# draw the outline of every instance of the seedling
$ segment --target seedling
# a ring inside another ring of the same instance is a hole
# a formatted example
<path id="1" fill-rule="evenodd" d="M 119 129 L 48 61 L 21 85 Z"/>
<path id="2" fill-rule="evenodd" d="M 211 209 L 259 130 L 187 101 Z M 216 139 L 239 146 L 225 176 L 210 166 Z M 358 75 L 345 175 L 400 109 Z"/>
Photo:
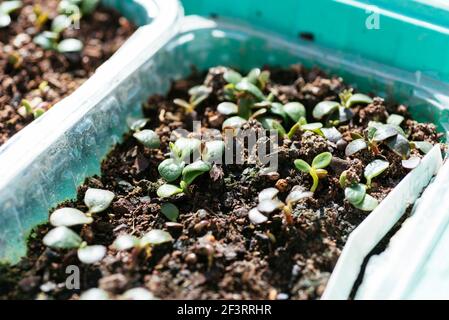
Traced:
<path id="1" fill-rule="evenodd" d="M 260 101 L 266 101 L 268 102 L 272 99 L 267 99 L 261 90 L 264 90 L 267 83 L 271 74 L 267 71 L 262 71 L 256 67 L 250 71 L 246 77 L 242 77 L 242 75 L 232 69 L 228 69 L 223 76 L 228 83 L 225 87 L 225 97 L 227 100 L 236 101 L 243 94 L 248 94 L 253 97 Z"/>
<path id="2" fill-rule="evenodd" d="M 93 222 L 92 215 L 103 211 L 107 209 L 110 205 L 115 195 L 111 192 L 106 190 L 96 189 L 90 189 L 87 190 L 85 195 L 84 202 L 89 209 L 87 213 L 83 213 L 83 212 L 77 209 L 73 208 L 63 208 L 55 210 L 50 216 L 49 220 L 52 225 L 56 227 L 62 226 L 69 227 L 79 225 L 89 224 Z"/>
<path id="3" fill-rule="evenodd" d="M 339 123 L 345 122 L 349 120 L 354 116 L 350 108 L 356 105 L 363 105 L 372 103 L 373 100 L 368 96 L 360 93 L 354 94 L 353 95 L 352 90 L 345 90 L 339 94 L 340 102 L 332 101 L 323 101 L 318 103 L 315 107 L 313 111 L 313 117 L 318 120 L 326 118 L 327 122 L 329 122 L 335 125 Z"/>
<path id="4" fill-rule="evenodd" d="M 45 110 L 37 106 L 37 103 L 29 101 L 30 100 L 23 99 L 21 102 L 21 106 L 18 111 L 21 116 L 26 117 L 29 115 L 33 115 L 34 119 L 36 119 L 45 113 Z"/>
<path id="5" fill-rule="evenodd" d="M 298 159 L 294 161 L 295 167 L 300 171 L 310 174 L 313 180 L 313 184 L 310 191 L 314 193 L 318 186 L 319 180 L 327 175 L 327 171 L 323 169 L 328 166 L 332 159 L 332 154 L 329 152 L 323 152 L 315 157 L 312 162 L 312 165 L 310 165 L 302 159 Z"/>
<path id="6" fill-rule="evenodd" d="M 356 133 L 352 134 L 353 141 L 348 144 L 345 151 L 346 156 L 350 156 L 362 150 L 367 148 L 376 155 L 380 153 L 378 146 L 382 143 L 384 143 L 393 151 L 405 159 L 410 155 L 410 145 L 408 141 L 405 137 L 405 134 L 401 128 L 395 125 L 389 124 L 384 124 L 376 122 L 370 122 L 367 129 L 365 131 L 363 136 Z"/>
<path id="7" fill-rule="evenodd" d="M 147 129 L 143 129 L 149 120 L 145 118 L 139 119 L 130 118 L 127 120 L 129 128 L 134 131 L 133 137 L 146 147 L 153 149 L 156 149 L 160 147 L 160 139 L 157 133 L 152 130 Z"/>
<path id="8" fill-rule="evenodd" d="M 366 186 L 362 184 L 358 183 L 359 184 L 354 184 L 345 188 L 345 197 L 348 201 L 350 203 L 355 207 L 363 211 L 367 211 L 369 212 L 375 209 L 379 205 L 378 200 L 366 193 Z"/>
<path id="9" fill-rule="evenodd" d="M 293 205 L 302 199 L 314 196 L 312 192 L 305 191 L 302 186 L 294 186 L 284 202 L 280 201 L 277 196 L 279 192 L 277 188 L 268 188 L 263 190 L 259 193 L 258 200 L 259 202 L 257 207 L 250 210 L 248 214 L 249 220 L 254 224 L 260 224 L 266 222 L 268 219 L 266 215 L 273 212 L 277 210 L 282 210 L 286 221 L 289 225 L 293 223 L 292 213 L 293 209 Z"/>
<path id="10" fill-rule="evenodd" d="M 164 215 L 168 219 L 173 222 L 176 222 L 178 218 L 179 214 L 179 209 L 174 204 L 170 203 L 163 203 L 161 207 L 161 211 Z"/>
<path id="11" fill-rule="evenodd" d="M 372 179 L 378 176 L 384 172 L 389 166 L 389 162 L 384 160 L 376 159 L 370 163 L 365 167 L 364 174 L 365 177 L 367 182 L 366 183 L 368 188 L 372 187 L 371 186 Z"/>
<path id="12" fill-rule="evenodd" d="M 410 144 L 411 147 L 420 150 L 422 153 L 427 154 L 433 147 L 433 146 L 430 142 L 424 141 L 411 141 Z"/>
<path id="13" fill-rule="evenodd" d="M 201 141 L 193 138 L 187 138 L 181 137 L 174 143 L 170 143 L 171 158 L 162 161 L 158 167 L 159 174 L 168 182 L 173 182 L 177 180 L 181 177 L 179 187 L 172 184 L 163 184 L 157 191 L 158 196 L 162 198 L 170 197 L 183 192 L 188 192 L 188 188 L 198 176 L 210 171 L 213 162 L 221 160 L 225 145 L 223 141 L 210 141 L 206 142 L 202 153 L 200 152 L 201 146 Z M 186 165 L 192 155 L 194 162 L 188 165 Z"/>
<path id="14" fill-rule="evenodd" d="M 151 256 L 151 251 L 152 247 L 158 245 L 166 243 L 173 241 L 172 236 L 168 232 L 161 230 L 153 229 L 139 238 L 132 235 L 126 234 L 118 236 L 112 245 L 115 249 L 121 251 L 125 251 L 133 249 L 133 256 L 138 256 L 144 249 L 147 257 Z"/>
<path id="15" fill-rule="evenodd" d="M 62 33 L 73 24 L 78 24 L 83 15 L 91 14 L 96 8 L 100 0 L 62 0 L 59 4 L 58 10 L 60 14 L 53 19 L 51 26 L 51 30 L 42 32 L 34 38 L 34 42 L 46 50 L 54 50 L 63 53 L 77 53 L 82 51 L 84 46 L 80 40 L 72 38 L 66 39 L 60 41 Z M 44 14 L 38 7 L 35 11 L 39 27 L 45 24 L 46 20 L 48 19 L 48 15 Z"/>
<path id="16" fill-rule="evenodd" d="M 43 243 L 47 246 L 54 249 L 77 249 L 78 259 L 83 263 L 88 264 L 92 264 L 102 260 L 106 253 L 106 248 L 101 245 L 96 245 L 88 246 L 86 242 L 82 241 L 80 236 L 70 229 L 64 226 L 60 226 L 51 230 L 47 233 L 43 239 Z"/>
<path id="17" fill-rule="evenodd" d="M 0 4 L 0 28 L 3 28 L 9 26 L 11 22 L 11 18 L 10 14 L 15 11 L 21 8 L 23 4 L 22 5 L 22 1 L 5 1 L 1 3 Z"/>
<path id="18" fill-rule="evenodd" d="M 177 105 L 183 107 L 185 112 L 189 114 L 194 112 L 197 106 L 207 99 L 212 91 L 212 89 L 202 85 L 198 86 L 196 86 L 191 88 L 188 92 L 190 96 L 189 101 L 186 101 L 182 99 L 175 99 L 173 102 Z"/>

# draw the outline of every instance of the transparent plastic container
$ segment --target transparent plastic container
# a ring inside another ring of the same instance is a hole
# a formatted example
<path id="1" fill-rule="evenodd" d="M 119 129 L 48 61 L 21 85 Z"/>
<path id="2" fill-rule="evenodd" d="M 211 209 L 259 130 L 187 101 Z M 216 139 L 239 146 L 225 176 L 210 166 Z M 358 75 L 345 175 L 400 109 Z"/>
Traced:
<path id="1" fill-rule="evenodd" d="M 202 70 L 218 65 L 224 65 L 244 70 L 267 64 L 282 66 L 299 63 L 309 67 L 318 66 L 329 73 L 342 76 L 346 81 L 364 92 L 371 92 L 408 105 L 412 114 L 417 120 L 436 123 L 440 131 L 449 128 L 448 111 L 445 106 L 449 96 L 449 85 L 432 79 L 335 50 L 328 49 L 274 34 L 266 30 L 229 21 L 216 21 L 191 15 L 178 21 L 179 34 L 171 30 L 159 33 L 147 50 L 139 52 L 132 61 L 115 61 L 123 64 L 115 73 L 99 72 L 96 78 L 108 78 L 82 103 L 72 96 L 74 106 L 70 113 L 54 113 L 34 124 L 35 131 L 46 130 L 45 134 L 32 136 L 33 131 L 29 130 L 26 138 L 13 146 L 15 150 L 0 156 L 0 174 L 6 178 L 0 181 L 0 239 L 0 258 L 15 262 L 25 254 L 25 239 L 32 227 L 47 220 L 49 209 L 61 201 L 72 198 L 76 195 L 76 188 L 87 176 L 99 173 L 101 161 L 127 130 L 125 118 L 141 114 L 141 103 L 154 93 L 165 94 L 169 88 L 171 80 L 189 76 L 192 65 Z M 442 164 L 441 154 L 436 147 L 421 165 L 410 173 L 381 205 L 381 210 L 374 211 L 360 226 L 366 243 L 357 245 L 357 240 L 340 265 L 350 264 L 349 272 L 340 266 L 326 293 L 326 298 L 344 298 L 348 295 L 364 257 L 392 227 L 429 182 Z"/>
<path id="2" fill-rule="evenodd" d="M 165 41 L 177 32 L 177 21 L 183 14 L 182 8 L 177 0 L 102 0 L 104 5 L 114 8 L 140 26 L 113 56 L 99 67 L 93 76 L 72 94 L 61 101 L 47 112 L 11 138 L 0 150 L 0 261 L 16 262 L 26 252 L 25 240 L 32 228 L 46 220 L 48 209 L 65 199 L 75 196 L 75 189 L 86 176 L 98 173 L 101 159 L 120 138 L 126 130 L 125 118 L 128 111 L 138 112 L 140 104 L 139 90 L 142 78 L 138 76 L 138 69 L 144 61 L 161 47 Z"/>

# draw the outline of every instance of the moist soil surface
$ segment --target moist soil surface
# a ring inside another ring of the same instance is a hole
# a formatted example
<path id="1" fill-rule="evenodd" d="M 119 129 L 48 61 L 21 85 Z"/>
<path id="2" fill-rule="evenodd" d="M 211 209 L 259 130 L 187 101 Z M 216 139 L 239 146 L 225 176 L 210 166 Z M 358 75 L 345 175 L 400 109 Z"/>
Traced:
<path id="1" fill-rule="evenodd" d="M 376 96 L 371 104 L 352 107 L 355 116 L 349 123 L 337 125 L 345 140 L 335 144 L 315 133 L 300 130 L 290 139 L 281 139 L 279 151 L 279 170 L 273 174 L 263 174 L 259 165 L 250 164 L 214 165 L 208 174 L 201 175 L 190 187 L 189 194 L 180 194 L 169 200 L 179 208 L 180 214 L 177 222 L 171 222 L 160 212 L 161 204 L 167 202 L 156 195 L 156 190 L 163 182 L 158 173 L 158 165 L 166 158 L 171 131 L 180 128 L 192 130 L 191 119 L 200 120 L 203 127 L 220 129 L 225 117 L 217 112 L 217 104 L 223 100 L 223 67 L 209 69 L 207 74 L 195 72 L 188 78 L 174 82 L 167 96 L 151 96 L 143 107 L 144 116 L 150 119 L 146 127 L 157 132 L 162 140 L 160 149 L 145 148 L 130 134 L 126 135 L 123 142 L 115 147 L 103 163 L 101 176 L 91 177 L 79 189 L 77 200 L 60 205 L 75 207 L 85 212 L 84 195 L 88 188 L 108 189 L 116 194 L 115 199 L 107 210 L 95 216 L 92 224 L 72 229 L 78 232 L 88 244 L 101 244 L 108 247 L 107 256 L 101 261 L 92 265 L 84 265 L 79 262 L 74 250 L 53 250 L 42 245 L 42 238 L 52 228 L 48 224 L 38 227 L 29 240 L 29 255 L 14 267 L 5 267 L 0 274 L 0 297 L 6 299 L 27 298 L 78 299 L 81 292 L 90 288 L 100 287 L 114 296 L 134 287 L 144 287 L 160 299 L 318 299 L 322 293 L 350 232 L 365 219 L 369 213 L 355 208 L 346 201 L 338 179 L 343 170 L 349 170 L 352 181 L 364 181 L 363 168 L 375 158 L 387 158 L 390 164 L 387 170 L 373 181 L 369 194 L 381 202 L 408 172 L 401 164 L 402 158 L 381 143 L 377 156 L 365 149 L 349 157 L 345 156 L 345 146 L 351 139 L 351 133 L 363 131 L 371 120 L 384 122 L 391 112 L 406 117 L 401 126 L 409 135 L 409 139 L 436 143 L 439 137 L 433 124 L 420 124 L 410 118 L 406 106 L 389 103 Z M 273 92 L 276 100 L 281 102 L 298 101 L 306 106 L 308 118 L 317 103 L 323 100 L 338 100 L 338 94 L 349 87 L 338 77 L 329 77 L 318 69 L 307 70 L 298 64 L 289 68 L 270 68 L 271 78 L 263 92 Z M 294 186 L 301 185 L 310 189 L 312 182 L 310 176 L 295 169 L 294 160 L 300 158 L 310 163 L 315 156 L 324 151 L 332 152 L 333 159 L 313 196 L 302 200 L 293 207 L 293 220 L 288 224 L 283 213 L 278 210 L 268 215 L 268 221 L 255 225 L 248 218 L 248 211 L 257 206 L 259 192 L 270 186 L 279 189 L 279 197 L 282 201 Z M 173 242 L 153 247 L 150 254 L 115 250 L 111 245 L 117 236 L 125 233 L 140 236 L 152 229 L 164 229 L 174 237 Z M 183 109 L 173 103 L 176 98 L 189 99 L 187 92 L 193 85 L 203 84 L 214 89 L 207 99 L 197 107 L 195 113 L 186 115 Z M 67 290 L 65 268 L 69 265 L 79 265 L 81 272 L 81 290 Z M 260 128 L 260 124 L 255 120 L 251 120 L 243 126 Z M 412 154 L 423 157 L 418 150 L 413 149 Z"/>
<path id="2" fill-rule="evenodd" d="M 18 112 L 23 98 L 37 103 L 35 107 L 47 110 L 76 89 L 93 74 L 95 70 L 115 52 L 133 32 L 135 28 L 131 23 L 114 11 L 100 7 L 91 15 L 82 17 L 79 30 L 71 26 L 63 32 L 62 39 L 75 38 L 83 41 L 84 47 L 81 53 L 62 54 L 52 50 L 44 50 L 33 42 L 33 38 L 44 30 L 49 30 L 52 20 L 57 14 L 58 0 L 23 0 L 23 5 L 21 9 L 11 14 L 12 22 L 8 27 L 0 28 L 0 146 L 16 133 L 35 119 L 33 115 L 22 115 Z M 48 13 L 49 20 L 41 27 L 36 26 L 35 8 L 39 8 L 44 12 Z M 49 86 L 44 90 L 39 90 L 39 85 L 46 81 Z"/>

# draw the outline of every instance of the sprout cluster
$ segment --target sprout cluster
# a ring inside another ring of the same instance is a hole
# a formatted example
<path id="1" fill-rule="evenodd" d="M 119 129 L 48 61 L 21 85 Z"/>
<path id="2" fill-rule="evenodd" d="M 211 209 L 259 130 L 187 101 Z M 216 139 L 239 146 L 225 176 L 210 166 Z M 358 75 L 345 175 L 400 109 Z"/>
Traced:
<path id="1" fill-rule="evenodd" d="M 143 129 L 146 125 L 149 119 L 145 118 L 137 118 L 139 119 L 132 118 L 128 118 L 128 125 L 131 130 L 134 131 L 133 137 L 140 143 L 144 146 L 152 149 L 156 149 L 160 147 L 160 139 L 156 132 L 152 130 L 148 129 Z"/>
<path id="2" fill-rule="evenodd" d="M 99 3 L 99 0 L 61 0 L 58 7 L 59 15 L 55 17 L 52 21 L 50 30 L 43 31 L 34 38 L 34 42 L 45 50 L 55 50 L 61 53 L 76 53 L 82 51 L 83 47 L 83 44 L 80 40 L 72 38 L 61 40 L 61 34 L 73 24 L 78 24 L 82 17 L 90 14 L 95 10 Z M 43 26 L 48 21 L 48 14 L 42 10 L 39 6 L 35 6 L 36 23 L 39 28 Z"/>
<path id="3" fill-rule="evenodd" d="M 23 4 L 22 5 L 22 1 L 16 0 L 12 0 L 14 1 L 3 1 L 0 5 L 0 28 L 3 28 L 9 26 L 11 22 L 11 18 L 10 14 L 15 11 L 21 8 Z"/>
<path id="4" fill-rule="evenodd" d="M 265 215 L 271 213 L 277 210 L 281 210 L 284 214 L 286 222 L 289 224 L 293 223 L 292 213 L 294 204 L 303 199 L 308 198 L 313 196 L 312 192 L 305 191 L 303 187 L 298 185 L 298 186 L 293 187 L 289 194 L 286 198 L 284 202 L 278 199 L 279 190 L 275 188 L 268 188 L 261 191 L 258 196 L 258 200 L 259 202 L 257 207 L 252 209 L 248 212 L 248 217 L 251 223 L 256 224 L 260 224 L 266 222 L 269 218 Z"/>
<path id="5" fill-rule="evenodd" d="M 202 103 L 203 101 L 207 99 L 212 91 L 212 89 L 202 85 L 198 86 L 196 86 L 191 88 L 188 93 L 190 97 L 188 102 L 182 99 L 175 99 L 174 102 L 177 105 L 183 108 L 186 113 L 193 113 L 198 105 Z"/>
<path id="6" fill-rule="evenodd" d="M 81 225 L 91 224 L 93 221 L 92 215 L 106 210 L 110 205 L 115 195 L 111 192 L 106 190 L 96 189 L 91 188 L 86 191 L 84 202 L 88 209 L 86 213 L 76 209 L 66 207 L 55 210 L 50 216 L 50 224 L 56 227 L 47 233 L 43 239 L 43 243 L 47 246 L 56 249 L 77 249 L 78 259 L 85 264 L 91 264 L 99 261 L 106 255 L 106 248 L 101 245 L 92 245 L 88 246 L 79 235 L 69 228 L 74 226 Z"/>
<path id="7" fill-rule="evenodd" d="M 221 159 L 225 146 L 223 141 L 206 141 L 203 148 L 200 139 L 181 137 L 174 143 L 170 143 L 170 157 L 161 162 L 158 168 L 159 173 L 163 179 L 167 182 L 159 187 L 157 191 L 157 195 L 162 198 L 167 198 L 183 192 L 188 192 L 188 188 L 194 181 L 199 176 L 210 171 L 213 162 L 218 159 Z M 174 182 L 179 180 L 179 185 L 171 184 Z M 193 163 L 186 164 L 192 157 Z"/>
<path id="8" fill-rule="evenodd" d="M 323 152 L 315 157 L 310 165 L 305 161 L 301 159 L 294 160 L 295 167 L 300 171 L 307 173 L 311 176 L 313 180 L 313 184 L 310 190 L 311 192 L 315 192 L 318 186 L 319 180 L 320 178 L 324 178 L 327 174 L 327 172 L 324 168 L 328 166 L 332 159 L 332 154 L 329 152 Z"/>
<path id="9" fill-rule="evenodd" d="M 139 238 L 132 235 L 126 234 L 121 235 L 117 237 L 112 246 L 117 250 L 124 251 L 134 249 L 135 254 L 137 255 L 144 250 L 148 258 L 151 254 L 152 247 L 173 241 L 172 236 L 167 231 L 157 229 L 153 229 Z"/>

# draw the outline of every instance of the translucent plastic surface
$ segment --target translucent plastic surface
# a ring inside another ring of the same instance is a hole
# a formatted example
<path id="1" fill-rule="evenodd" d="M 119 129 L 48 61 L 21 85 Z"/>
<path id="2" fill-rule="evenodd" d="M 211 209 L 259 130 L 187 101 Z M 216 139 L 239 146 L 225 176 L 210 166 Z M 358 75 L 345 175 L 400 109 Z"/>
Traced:
<path id="1" fill-rule="evenodd" d="M 29 149 L 34 153 L 25 155 L 26 161 L 21 161 L 16 154 L 11 154 L 8 163 L 16 165 L 8 170 L 2 169 L 3 159 L 0 159 L 0 169 L 7 177 L 0 186 L 0 198 L 8 201 L 1 201 L 4 224 L 0 224 L 1 257 L 14 261 L 24 253 L 24 238 L 33 225 L 45 221 L 49 208 L 58 202 L 74 196 L 77 187 L 87 175 L 98 173 L 100 161 L 126 130 L 126 117 L 139 112 L 141 102 L 153 93 L 164 93 L 168 90 L 171 80 L 189 75 L 192 65 L 203 70 L 216 65 L 226 65 L 245 70 L 267 64 L 284 66 L 299 62 L 309 66 L 317 65 L 330 73 L 343 76 L 345 80 L 366 92 L 373 92 L 409 105 L 412 113 L 419 120 L 437 123 L 440 129 L 448 128 L 448 112 L 445 108 L 449 93 L 449 86 L 411 73 L 371 62 L 345 53 L 313 46 L 309 43 L 300 43 L 274 35 L 269 32 L 225 22 L 218 24 L 211 20 L 195 17 L 187 17 L 180 22 L 181 33 L 173 37 L 172 33 L 159 34 L 157 41 L 152 42 L 151 49 L 139 55 L 131 62 L 118 72 L 87 101 L 59 122 L 55 118 L 37 124 L 38 128 L 50 126 L 54 133 L 53 139 L 49 139 L 48 131 L 43 143 L 34 137 L 29 139 Z M 426 174 L 415 177 L 418 183 L 405 185 L 410 195 L 413 188 L 428 181 L 428 170 L 423 170 Z M 405 210 L 406 204 L 401 202 L 394 207 Z M 395 212 L 394 218 L 400 217 L 401 212 Z M 381 237 L 385 229 L 376 236 Z M 407 197 L 404 202 L 414 198 Z"/>

